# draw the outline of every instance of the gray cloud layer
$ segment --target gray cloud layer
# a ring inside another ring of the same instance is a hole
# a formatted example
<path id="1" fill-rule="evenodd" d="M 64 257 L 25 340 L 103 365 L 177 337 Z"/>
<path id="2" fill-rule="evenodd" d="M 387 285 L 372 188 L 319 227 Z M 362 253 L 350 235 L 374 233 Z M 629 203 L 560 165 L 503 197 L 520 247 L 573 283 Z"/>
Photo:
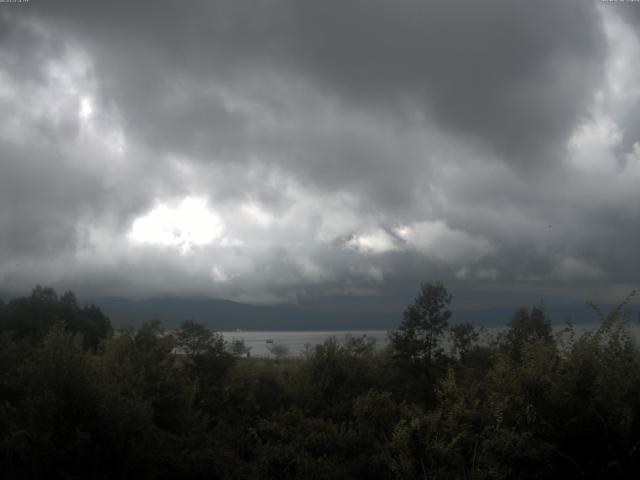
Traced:
<path id="1" fill-rule="evenodd" d="M 592 1 L 530 2 L 324 1 L 267 0 L 256 2 L 230 1 L 208 2 L 54 2 L 1 7 L 0 16 L 0 289 L 21 288 L 37 281 L 98 293 L 146 295 L 160 293 L 203 294 L 250 301 L 285 301 L 341 293 L 368 295 L 435 277 L 466 288 L 525 289 L 578 295 L 589 287 L 614 296 L 638 283 L 640 199 L 640 153 L 638 124 L 640 77 L 632 63 L 640 51 L 637 13 Z"/>

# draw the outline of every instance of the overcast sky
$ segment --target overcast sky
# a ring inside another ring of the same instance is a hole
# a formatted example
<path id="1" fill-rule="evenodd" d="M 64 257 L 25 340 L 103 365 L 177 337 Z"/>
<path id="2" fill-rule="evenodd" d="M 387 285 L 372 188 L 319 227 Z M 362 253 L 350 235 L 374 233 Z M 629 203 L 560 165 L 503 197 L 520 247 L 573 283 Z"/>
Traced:
<path id="1" fill-rule="evenodd" d="M 640 4 L 590 1 L 263 0 L 169 1 L 30 1 L 25 4 L 0 3 L 0 289 L 16 291 L 40 283 L 89 295 L 149 296 L 163 294 L 200 295 L 259 303 L 315 301 L 338 294 L 373 302 L 391 291 L 415 291 L 421 280 L 440 280 L 455 290 L 530 293 L 580 299 L 620 301 L 640 280 Z"/>

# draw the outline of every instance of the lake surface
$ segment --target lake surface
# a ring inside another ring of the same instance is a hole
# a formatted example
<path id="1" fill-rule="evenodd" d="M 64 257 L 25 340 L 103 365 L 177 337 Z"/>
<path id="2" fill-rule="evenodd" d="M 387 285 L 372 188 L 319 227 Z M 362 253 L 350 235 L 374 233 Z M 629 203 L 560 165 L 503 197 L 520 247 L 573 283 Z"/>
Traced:
<path id="1" fill-rule="evenodd" d="M 334 336 L 340 342 L 344 342 L 347 335 L 358 336 L 366 335 L 375 339 L 377 348 L 381 348 L 385 346 L 387 341 L 387 330 L 367 330 L 365 331 L 222 331 L 225 341 L 231 342 L 234 338 L 244 340 L 246 346 L 251 348 L 251 356 L 271 356 L 269 348 L 277 345 L 281 345 L 287 348 L 289 356 L 296 356 L 302 354 L 307 345 L 314 346 L 322 343 L 327 339 Z M 267 343 L 267 340 L 272 340 L 272 343 Z"/>
<path id="2" fill-rule="evenodd" d="M 256 357 L 268 357 L 272 356 L 269 349 L 277 345 L 285 346 L 289 356 L 297 356 L 302 354 L 308 345 L 312 347 L 322 343 L 330 337 L 334 337 L 340 342 L 344 342 L 347 335 L 356 336 L 366 335 L 375 339 L 377 348 L 384 348 L 388 341 L 388 330 L 361 330 L 359 331 L 222 331 L 224 339 L 229 342 L 235 339 L 244 340 L 246 346 L 250 348 L 250 355 Z M 501 326 L 492 326 L 481 329 L 481 340 L 485 341 L 503 331 L 505 327 Z M 595 330 L 599 324 L 582 324 L 574 326 L 577 337 L 587 331 Z M 631 331 L 640 342 L 640 325 L 634 322 L 629 325 Z M 563 329 L 564 325 L 553 325 L 555 333 Z M 268 343 L 267 339 L 273 341 Z"/>

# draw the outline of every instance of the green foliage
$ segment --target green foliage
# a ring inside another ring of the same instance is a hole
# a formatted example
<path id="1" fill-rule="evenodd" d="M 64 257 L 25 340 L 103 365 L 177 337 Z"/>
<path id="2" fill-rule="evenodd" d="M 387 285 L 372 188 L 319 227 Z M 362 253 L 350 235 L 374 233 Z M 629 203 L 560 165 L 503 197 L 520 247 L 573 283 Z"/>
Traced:
<path id="1" fill-rule="evenodd" d="M 230 373 L 227 386 L 228 403 L 227 407 L 234 418 L 244 417 L 244 419 L 252 422 L 270 415 L 280 409 L 290 407 L 292 403 L 292 377 L 298 375 L 299 366 L 296 362 L 279 363 L 258 359 L 248 361 L 238 362 Z"/>
<path id="2" fill-rule="evenodd" d="M 280 344 L 275 344 L 270 346 L 269 345 L 268 349 L 271 354 L 275 359 L 280 360 L 286 358 L 289 354 L 289 349 L 286 345 Z"/>
<path id="3" fill-rule="evenodd" d="M 73 293 L 68 292 L 59 297 L 53 289 L 36 286 L 29 297 L 14 299 L 10 301 L 5 305 L 0 305 L 0 331 L 8 332 L 16 339 L 26 339 L 33 342 L 42 340 L 52 326 L 57 323 L 61 323 L 66 331 L 75 334 L 81 334 L 84 348 L 95 350 L 101 341 L 103 341 L 111 334 L 112 328 L 109 320 L 98 307 L 93 305 L 80 307 Z"/>
<path id="4" fill-rule="evenodd" d="M 448 326 L 450 296 L 441 284 L 425 284 L 415 303 L 406 309 L 404 320 L 387 349 L 378 350 L 370 337 L 349 337 L 342 343 L 333 338 L 307 350 L 303 357 L 245 358 L 245 345 L 227 345 L 221 335 L 193 322 L 186 322 L 175 332 L 165 332 L 157 321 L 109 334 L 101 312 L 79 307 L 72 293 L 59 297 L 51 290 L 38 287 L 30 297 L 0 304 L 0 473 L 7 479 L 37 478 L 334 479 L 448 479 L 635 478 L 640 467 L 640 350 L 625 313 L 629 298 L 608 315 L 599 312 L 602 322 L 596 330 L 580 333 L 570 324 L 555 337 L 549 320 L 540 308 L 518 310 L 497 340 L 486 342 L 471 324 Z"/>
<path id="5" fill-rule="evenodd" d="M 308 352 L 301 370 L 302 380 L 301 396 L 303 401 L 311 411 L 337 419 L 344 419 L 349 415 L 352 399 L 371 388 L 374 384 L 374 364 L 371 360 L 374 350 L 374 343 L 367 338 L 352 337 L 344 344 L 339 343 L 336 338 L 332 337 Z"/>
<path id="6" fill-rule="evenodd" d="M 470 354 L 473 350 L 477 349 L 480 336 L 480 334 L 472 324 L 468 323 L 462 323 L 451 326 L 450 331 L 452 355 L 461 359 L 463 359 Z"/>
<path id="7" fill-rule="evenodd" d="M 543 309 L 538 307 L 534 307 L 530 309 L 521 308 L 517 310 L 508 324 L 507 329 L 504 333 L 500 335 L 499 341 L 504 349 L 514 358 L 518 358 L 526 346 L 535 343 L 549 344 L 554 342 L 551 322 L 547 317 Z"/>
<path id="8" fill-rule="evenodd" d="M 250 355 L 251 348 L 246 346 L 244 339 L 233 339 L 228 346 L 228 350 L 231 354 L 235 356 L 240 357 L 244 356 L 249 357 Z"/>
<path id="9" fill-rule="evenodd" d="M 442 353 L 441 343 L 448 326 L 448 321 L 451 316 L 451 312 L 448 308 L 452 297 L 441 283 L 426 283 L 421 285 L 420 291 L 413 304 L 408 306 L 403 315 L 403 320 L 398 330 L 390 335 L 390 339 L 393 346 L 398 355 L 411 361 L 430 364 L 436 356 Z"/>
<path id="10" fill-rule="evenodd" d="M 259 422 L 257 428 L 259 442 L 256 462 L 257 478 L 272 479 L 297 479 L 301 478 L 318 479 L 332 479 L 349 478 L 347 465 L 346 446 L 350 440 L 340 425 L 318 418 L 310 417 L 296 410 L 287 410 Z"/>

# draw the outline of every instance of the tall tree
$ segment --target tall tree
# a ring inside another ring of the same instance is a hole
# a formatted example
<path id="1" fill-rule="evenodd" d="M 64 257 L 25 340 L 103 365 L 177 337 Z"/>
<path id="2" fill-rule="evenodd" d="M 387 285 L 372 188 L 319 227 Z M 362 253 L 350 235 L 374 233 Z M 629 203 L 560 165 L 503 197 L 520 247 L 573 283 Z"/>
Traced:
<path id="1" fill-rule="evenodd" d="M 204 353 L 220 340 L 211 330 L 204 325 L 193 321 L 187 320 L 182 323 L 176 334 L 176 343 L 183 353 L 190 356 L 198 355 Z"/>
<path id="2" fill-rule="evenodd" d="M 549 344 L 553 343 L 553 334 L 552 325 L 550 320 L 542 307 L 532 307 L 531 309 L 521 308 L 516 311 L 507 326 L 507 330 L 501 334 L 501 341 L 503 348 L 507 351 L 515 358 L 519 357 L 524 346 L 534 343 L 542 343 Z"/>
<path id="3" fill-rule="evenodd" d="M 431 363 L 437 353 L 441 351 L 440 343 L 448 326 L 448 321 L 452 314 L 449 308 L 452 297 L 441 282 L 434 283 L 423 283 L 413 304 L 409 305 L 404 312 L 402 322 L 398 330 L 390 334 L 391 343 L 397 354 L 413 361 Z"/>

